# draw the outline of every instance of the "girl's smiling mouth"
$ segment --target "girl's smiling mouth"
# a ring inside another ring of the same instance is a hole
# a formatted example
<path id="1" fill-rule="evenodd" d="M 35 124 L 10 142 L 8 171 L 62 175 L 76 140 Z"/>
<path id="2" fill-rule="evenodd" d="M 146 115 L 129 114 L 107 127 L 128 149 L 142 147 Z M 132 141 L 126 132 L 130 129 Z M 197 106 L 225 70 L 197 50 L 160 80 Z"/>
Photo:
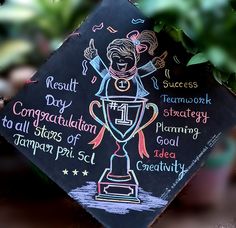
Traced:
<path id="1" fill-rule="evenodd" d="M 126 71 L 128 63 L 117 63 L 117 66 L 118 70 L 123 72 Z"/>

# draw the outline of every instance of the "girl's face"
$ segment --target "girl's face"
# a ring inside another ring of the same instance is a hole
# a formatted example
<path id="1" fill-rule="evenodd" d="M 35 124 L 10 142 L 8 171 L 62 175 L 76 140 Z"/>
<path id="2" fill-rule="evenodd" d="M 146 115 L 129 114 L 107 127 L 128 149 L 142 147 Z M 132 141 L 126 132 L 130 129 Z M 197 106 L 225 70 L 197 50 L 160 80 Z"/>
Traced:
<path id="1" fill-rule="evenodd" d="M 137 60 L 135 54 L 133 52 L 122 54 L 118 52 L 115 52 L 111 57 L 111 66 L 115 71 L 124 72 L 128 71 L 133 68 L 137 64 Z"/>

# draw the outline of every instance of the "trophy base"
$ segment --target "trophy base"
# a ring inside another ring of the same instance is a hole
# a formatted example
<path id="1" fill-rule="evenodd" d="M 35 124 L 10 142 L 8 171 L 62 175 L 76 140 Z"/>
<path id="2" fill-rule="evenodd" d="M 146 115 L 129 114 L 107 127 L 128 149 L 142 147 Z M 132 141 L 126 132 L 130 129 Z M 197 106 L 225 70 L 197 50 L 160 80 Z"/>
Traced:
<path id="1" fill-rule="evenodd" d="M 131 176 L 130 180 L 124 182 L 124 181 L 120 182 L 116 181 L 112 181 L 107 178 L 108 173 L 109 175 L 110 169 L 105 169 L 98 183 L 98 193 L 95 197 L 96 200 L 113 202 L 132 203 L 140 203 L 140 201 L 138 198 L 138 187 L 139 185 L 137 179 L 133 170 L 129 171 L 130 178 Z"/>

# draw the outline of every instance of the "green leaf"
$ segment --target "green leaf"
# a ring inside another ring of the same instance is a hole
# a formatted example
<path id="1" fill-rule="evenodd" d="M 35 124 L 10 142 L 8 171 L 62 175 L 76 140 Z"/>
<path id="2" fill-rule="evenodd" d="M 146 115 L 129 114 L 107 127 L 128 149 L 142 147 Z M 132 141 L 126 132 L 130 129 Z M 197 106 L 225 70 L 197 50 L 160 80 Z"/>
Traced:
<path id="1" fill-rule="evenodd" d="M 169 34 L 172 38 L 174 41 L 178 42 L 182 41 L 182 31 L 179 29 L 173 26 L 168 26 L 166 27 L 165 28 L 165 32 Z"/>
<path id="2" fill-rule="evenodd" d="M 229 1 L 225 0 L 200 0 L 199 2 L 202 9 L 202 10 L 207 11 L 218 10 L 219 12 L 219 9 L 228 5 L 229 3 Z"/>
<path id="3" fill-rule="evenodd" d="M 182 12 L 187 11 L 187 10 L 189 7 L 189 1 L 191 4 L 191 1 L 181 0 L 175 1 L 177 0 L 141 0 L 139 3 L 139 7 L 142 11 L 145 14 L 149 16 L 153 15 L 154 13 L 167 12 L 171 12 L 175 11 L 178 12 Z"/>
<path id="4" fill-rule="evenodd" d="M 189 63 L 188 61 L 187 66 L 193 65 L 200 64 L 207 62 L 208 62 L 208 60 L 205 55 L 204 53 L 199 53 L 195 55 L 189 60 Z"/>
<path id="5" fill-rule="evenodd" d="M 225 67 L 227 69 L 231 72 L 236 72 L 236 59 L 231 57 L 229 52 L 228 52 L 222 47 L 216 46 L 212 46 L 208 48 L 207 53 L 208 58 L 211 63 L 216 67 L 220 69 Z"/>
<path id="6" fill-rule="evenodd" d="M 188 52 L 192 54 L 193 55 L 197 54 L 199 51 L 194 42 L 186 35 L 182 32 L 181 35 L 181 42 L 184 47 L 187 51 Z"/>
<path id="7" fill-rule="evenodd" d="M 9 22 L 20 23 L 31 20 L 33 18 L 36 16 L 35 10 L 25 7 L 17 5 L 6 5 L 8 6 L 4 6 L 0 7 L 0 22 Z"/>
<path id="8" fill-rule="evenodd" d="M 155 25 L 154 27 L 154 31 L 158 33 L 163 29 L 164 25 L 164 23 L 160 22 L 160 23 Z"/>
<path id="9" fill-rule="evenodd" d="M 231 73 L 222 72 L 221 74 L 221 78 L 222 82 L 226 83 L 229 79 L 231 75 Z"/>
<path id="10" fill-rule="evenodd" d="M 30 42 L 23 40 L 10 40 L 12 41 L 7 41 L 1 44 L 0 47 L 0 70 L 2 70 L 6 68 L 10 65 L 15 63 L 20 60 L 23 56 L 31 51 L 32 51 L 32 45 Z"/>
<path id="11" fill-rule="evenodd" d="M 214 65 L 214 66 L 219 67 L 221 67 L 224 63 L 224 62 L 228 60 L 228 55 L 222 48 L 213 46 L 214 47 L 209 47 L 207 51 L 207 54 L 210 60 Z"/>

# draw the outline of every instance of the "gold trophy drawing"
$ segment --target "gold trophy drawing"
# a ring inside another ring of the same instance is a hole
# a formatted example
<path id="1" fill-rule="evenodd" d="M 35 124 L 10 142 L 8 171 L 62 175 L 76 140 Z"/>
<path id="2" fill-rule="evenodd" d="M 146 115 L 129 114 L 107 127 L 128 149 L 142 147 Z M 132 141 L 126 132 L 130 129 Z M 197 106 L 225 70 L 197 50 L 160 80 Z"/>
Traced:
<path id="1" fill-rule="evenodd" d="M 158 107 L 152 103 L 147 103 L 147 98 L 125 97 L 120 97 L 113 96 L 101 98 L 101 103 L 98 101 L 92 101 L 90 105 L 90 114 L 95 120 L 109 131 L 116 141 L 118 148 L 112 155 L 110 159 L 110 167 L 105 169 L 98 183 L 98 193 L 95 197 L 96 200 L 121 202 L 140 203 L 138 196 L 138 190 L 139 184 L 134 171 L 130 169 L 130 159 L 127 151 L 125 147 L 129 140 L 138 133 L 143 134 L 142 130 L 152 123 L 158 117 Z M 147 123 L 140 127 L 142 121 L 144 116 L 145 110 L 151 107 L 153 110 L 153 114 L 151 118 Z M 93 110 L 96 104 L 98 108 L 102 108 L 105 121 L 104 122 L 96 116 Z"/>

